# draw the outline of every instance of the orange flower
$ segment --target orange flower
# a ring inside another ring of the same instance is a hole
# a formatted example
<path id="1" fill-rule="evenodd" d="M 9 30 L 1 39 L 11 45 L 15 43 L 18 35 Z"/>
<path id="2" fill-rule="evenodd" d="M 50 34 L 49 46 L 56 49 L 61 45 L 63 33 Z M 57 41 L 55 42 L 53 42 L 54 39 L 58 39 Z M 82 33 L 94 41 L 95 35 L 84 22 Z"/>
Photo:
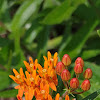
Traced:
<path id="1" fill-rule="evenodd" d="M 20 84 L 14 88 L 16 89 L 20 89 L 18 91 L 18 95 L 17 96 L 18 100 L 22 100 L 23 92 L 24 92 L 25 84 L 23 84 L 24 82 L 25 74 L 24 76 L 23 70 L 24 69 L 20 68 L 20 73 L 18 73 L 14 68 L 13 71 L 15 75 L 16 76 L 10 75 L 8 76 L 13 79 L 17 84 Z"/>
<path id="2" fill-rule="evenodd" d="M 66 95 L 65 100 L 70 100 L 68 95 Z"/>
<path id="3" fill-rule="evenodd" d="M 48 96 L 50 99 L 49 90 L 49 86 L 48 82 L 44 79 L 42 79 L 40 83 L 40 87 L 36 89 L 36 95 L 35 93 L 36 100 L 48 100 Z"/>
<path id="4" fill-rule="evenodd" d="M 59 100 L 60 96 L 58 92 L 55 98 L 55 100 Z M 65 100 L 70 100 L 68 95 L 66 95 Z"/>
<path id="5" fill-rule="evenodd" d="M 43 56 L 45 61 L 47 61 L 49 66 L 55 67 L 57 64 L 58 59 L 57 54 L 58 56 L 57 52 L 55 53 L 53 57 L 52 57 L 50 52 L 48 50 L 47 56 L 49 57 Z"/>
<path id="6" fill-rule="evenodd" d="M 25 93 L 25 100 L 32 100 L 32 99 L 34 95 L 34 91 L 33 87 L 29 87 L 28 91 L 26 92 Z"/>
<path id="7" fill-rule="evenodd" d="M 24 78 L 25 78 L 23 71 L 22 67 L 21 69 L 20 67 L 20 73 L 18 73 L 14 68 L 13 71 L 15 75 L 16 76 L 10 75 L 9 76 L 10 78 L 14 80 L 17 84 L 22 84 L 20 83 L 24 82 Z"/>
<path id="8" fill-rule="evenodd" d="M 25 61 L 24 62 L 25 65 L 28 72 L 32 73 L 34 69 L 35 70 L 36 70 L 38 65 L 38 60 L 36 59 L 34 63 L 31 57 L 29 57 L 29 63 Z"/>
<path id="9" fill-rule="evenodd" d="M 32 74 L 29 74 L 28 71 L 25 72 L 26 76 L 26 78 L 24 78 L 25 81 L 28 86 L 35 87 L 35 85 L 36 85 L 40 84 L 38 83 L 40 79 L 38 74 L 37 76 L 36 74 L 36 70 L 33 70 Z"/>
<path id="10" fill-rule="evenodd" d="M 13 79 L 17 84 L 20 84 L 14 88 L 17 89 L 18 89 L 18 93 L 17 98 L 18 100 L 22 100 L 23 93 L 25 96 L 25 100 L 32 100 L 33 96 L 35 96 L 36 100 L 52 100 L 52 98 L 50 94 L 49 95 L 49 90 L 50 88 L 54 90 L 55 91 L 56 91 L 56 87 L 58 83 L 58 81 L 55 69 L 54 67 L 56 66 L 58 58 L 57 55 L 57 51 L 54 55 L 54 57 L 51 57 L 51 53 L 49 52 L 48 51 L 48 55 L 47 59 L 44 55 L 45 62 L 44 63 L 44 69 L 39 63 L 38 65 L 37 58 L 34 63 L 31 57 L 29 57 L 29 63 L 25 61 L 24 62 L 25 65 L 27 70 L 24 76 L 23 70 L 24 69 L 20 68 L 20 72 L 18 73 L 14 68 L 13 71 L 15 75 L 16 76 L 10 75 L 8 76 Z"/>
<path id="11" fill-rule="evenodd" d="M 48 81 L 49 86 L 55 91 L 56 91 L 56 86 L 58 82 L 56 73 L 54 69 L 51 68 L 53 67 L 48 67 L 47 62 L 44 63 L 44 67 L 43 69 L 41 65 L 38 65 L 38 71 L 37 72 L 39 73 L 40 77 L 44 78 L 47 82 Z"/>

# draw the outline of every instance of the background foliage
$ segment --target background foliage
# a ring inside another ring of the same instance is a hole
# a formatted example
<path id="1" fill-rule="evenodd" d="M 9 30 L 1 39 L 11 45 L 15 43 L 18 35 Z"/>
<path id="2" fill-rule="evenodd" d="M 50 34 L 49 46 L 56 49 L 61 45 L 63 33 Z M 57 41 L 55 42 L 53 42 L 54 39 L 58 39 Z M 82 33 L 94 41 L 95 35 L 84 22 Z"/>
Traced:
<path id="1" fill-rule="evenodd" d="M 0 0 L 0 97 L 15 97 L 17 92 L 18 91 L 11 89 L 16 85 L 8 76 L 9 74 L 13 74 L 12 71 L 13 67 L 14 68 L 18 70 L 21 67 L 25 68 L 24 63 L 23 65 L 23 60 L 28 60 L 28 57 L 32 55 L 33 59 L 37 58 L 41 64 L 43 64 L 43 60 L 42 56 L 46 54 L 48 50 L 52 52 L 52 54 L 57 51 L 59 54 L 60 60 L 64 54 L 66 53 L 69 54 L 74 64 L 75 59 L 79 56 L 83 58 L 85 62 L 85 68 L 84 70 L 89 67 L 93 70 L 93 77 L 91 80 L 91 89 L 87 92 L 86 92 L 81 95 L 75 95 L 77 99 L 84 98 L 83 100 L 87 100 L 85 97 L 94 92 L 95 92 L 91 100 L 100 93 L 100 80 L 100 31 L 98 30 L 100 27 L 100 0 Z M 58 88 L 58 92 L 62 94 L 63 86 L 60 81 Z M 73 73 L 72 67 L 74 67 L 73 63 L 70 69 L 73 76 L 74 76 L 74 71 Z M 96 99 L 96 100 L 100 100 L 100 96 L 99 95 Z M 82 80 L 81 76 L 80 78 L 80 82 Z"/>

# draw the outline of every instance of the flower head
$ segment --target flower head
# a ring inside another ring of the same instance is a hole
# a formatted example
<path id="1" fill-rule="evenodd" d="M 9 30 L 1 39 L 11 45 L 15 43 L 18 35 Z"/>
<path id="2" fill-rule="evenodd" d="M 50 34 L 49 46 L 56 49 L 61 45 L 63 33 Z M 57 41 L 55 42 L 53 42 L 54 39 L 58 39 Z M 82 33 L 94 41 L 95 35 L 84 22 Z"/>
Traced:
<path id="1" fill-rule="evenodd" d="M 29 63 L 25 61 L 24 62 L 26 68 L 28 72 L 32 73 L 34 69 L 35 70 L 36 70 L 38 65 L 38 60 L 37 59 L 33 62 L 32 58 L 30 56 L 29 58 Z"/>
<path id="2" fill-rule="evenodd" d="M 49 57 L 43 56 L 45 61 L 47 61 L 48 65 L 54 67 L 56 66 L 58 61 L 58 56 L 57 58 L 58 53 L 57 52 L 53 55 L 55 56 L 51 56 L 51 54 L 48 50 L 47 56 Z"/>

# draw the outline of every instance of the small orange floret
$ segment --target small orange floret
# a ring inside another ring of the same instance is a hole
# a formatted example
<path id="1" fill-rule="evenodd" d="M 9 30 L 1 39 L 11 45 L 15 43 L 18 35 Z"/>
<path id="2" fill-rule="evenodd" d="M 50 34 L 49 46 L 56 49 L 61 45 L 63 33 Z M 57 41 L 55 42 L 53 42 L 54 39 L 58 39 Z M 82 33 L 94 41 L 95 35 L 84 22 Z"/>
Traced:
<path id="1" fill-rule="evenodd" d="M 58 55 L 57 51 L 52 58 L 50 51 L 48 51 L 47 56 L 49 57 L 43 56 L 45 61 L 47 61 L 49 66 L 52 66 L 53 68 L 57 65 L 58 59 L 57 55 Z"/>
<path id="2" fill-rule="evenodd" d="M 60 100 L 60 94 L 58 92 L 55 98 L 55 100 Z M 70 100 L 68 95 L 66 95 L 65 100 Z M 61 98 L 61 100 L 62 100 L 62 99 Z"/>
<path id="3" fill-rule="evenodd" d="M 68 95 L 66 95 L 65 100 L 70 100 Z"/>
<path id="4" fill-rule="evenodd" d="M 32 73 L 32 71 L 37 69 L 38 64 L 38 60 L 37 59 L 33 62 L 32 58 L 30 56 L 29 58 L 29 63 L 25 61 L 24 62 L 25 68 L 26 66 L 27 71 Z"/>
<path id="5" fill-rule="evenodd" d="M 60 94 L 58 92 L 55 98 L 55 100 L 59 100 Z"/>

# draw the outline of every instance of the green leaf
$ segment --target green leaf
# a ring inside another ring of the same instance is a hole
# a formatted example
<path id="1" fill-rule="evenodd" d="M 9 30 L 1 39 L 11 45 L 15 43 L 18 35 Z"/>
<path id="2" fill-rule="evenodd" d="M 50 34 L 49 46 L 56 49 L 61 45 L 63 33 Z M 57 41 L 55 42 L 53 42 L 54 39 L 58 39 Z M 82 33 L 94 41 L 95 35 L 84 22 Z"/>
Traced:
<path id="1" fill-rule="evenodd" d="M 97 32 L 100 38 L 100 30 L 97 30 Z"/>
<path id="2" fill-rule="evenodd" d="M 0 36 L 0 48 L 6 46 L 7 46 L 10 42 L 11 41 L 5 38 L 1 38 Z"/>
<path id="3" fill-rule="evenodd" d="M 29 1 L 25 1 L 23 5 L 18 9 L 17 13 L 16 13 L 12 22 L 12 30 L 15 31 L 15 29 L 18 29 L 22 27 L 25 23 L 31 16 L 33 14 L 35 14 L 35 11 L 36 13 L 39 8 L 39 6 L 42 1 L 43 0 L 27 0 Z"/>
<path id="4" fill-rule="evenodd" d="M 39 62 L 43 62 L 43 57 L 42 57 L 45 53 L 46 55 L 47 49 L 47 43 L 49 38 L 50 28 L 52 27 L 49 26 L 44 27 L 43 29 L 39 34 L 37 39 L 38 41 L 38 45 L 37 49 Z"/>
<path id="5" fill-rule="evenodd" d="M 15 40 L 15 49 L 18 54 L 20 51 L 20 38 L 21 34 L 20 36 L 21 32 L 21 28 L 25 23 L 32 15 L 33 13 L 35 17 L 35 13 L 38 11 L 40 3 L 43 1 L 41 0 L 28 0 L 26 1 L 25 1 L 23 5 L 19 8 L 13 19 L 12 24 L 12 30 L 13 36 Z"/>
<path id="6" fill-rule="evenodd" d="M 4 89 L 8 87 L 10 83 L 9 80 L 9 76 L 8 75 L 10 74 L 5 71 L 0 71 L 0 90 Z"/>
<path id="7" fill-rule="evenodd" d="M 87 50 L 83 51 L 83 52 L 81 57 L 85 60 L 90 58 L 95 57 L 100 54 L 100 50 L 98 49 L 96 50 Z"/>
<path id="8" fill-rule="evenodd" d="M 98 24 L 100 22 L 97 20 L 92 20 L 94 21 L 89 21 L 81 27 L 78 31 L 72 38 L 67 46 L 64 50 L 65 51 L 61 52 L 60 56 L 64 55 L 62 54 L 68 53 L 71 57 L 72 58 L 76 57 L 81 51 L 82 48 L 86 41 L 90 35 L 91 33 Z M 66 51 L 67 49 L 67 52 Z"/>
<path id="9" fill-rule="evenodd" d="M 0 97 L 6 98 L 15 97 L 16 97 L 18 91 L 15 89 L 11 89 L 13 90 L 8 90 L 0 92 Z"/>
<path id="10" fill-rule="evenodd" d="M 92 69 L 93 75 L 91 79 L 90 78 L 91 86 L 90 90 L 85 92 L 82 94 L 80 95 L 84 97 L 85 97 L 92 93 L 93 92 L 99 89 L 100 89 L 100 82 L 99 81 L 100 77 L 99 72 L 100 74 L 99 70 L 100 72 L 100 65 L 98 65 L 94 63 L 88 62 L 84 62 L 85 64 L 84 63 L 85 67 L 84 65 L 84 71 L 88 68 Z M 98 96 L 96 100 L 100 100 L 100 96 Z M 92 98 L 91 100 L 93 100 Z M 83 78 L 83 75 L 82 76 Z M 83 80 L 82 79 L 82 81 L 83 81 Z M 87 100 L 87 99 L 86 98 L 86 100 Z"/>
<path id="11" fill-rule="evenodd" d="M 100 89 L 96 91 L 89 95 L 83 99 L 81 100 L 94 100 L 100 93 Z"/>
<path id="12" fill-rule="evenodd" d="M 57 37 L 52 39 L 48 41 L 48 49 L 54 49 L 58 46 L 59 46 L 63 38 L 61 37 L 63 36 L 59 36 Z"/>
<path id="13" fill-rule="evenodd" d="M 43 26 L 39 24 L 37 20 L 35 20 L 34 22 L 33 20 L 31 27 L 26 31 L 24 41 L 26 44 L 29 44 L 33 42 L 36 37 L 43 28 Z"/>
<path id="14" fill-rule="evenodd" d="M 61 5 L 57 7 L 46 16 L 42 22 L 42 23 L 51 25 L 54 24 L 58 24 L 62 22 L 62 21 L 66 19 L 67 21 L 69 19 L 72 14 L 76 9 L 78 6 L 79 5 L 85 1 L 83 0 L 76 0 L 78 1 L 70 0 L 66 0 L 66 1 L 61 4 Z"/>
<path id="15" fill-rule="evenodd" d="M 97 16 L 96 11 L 94 11 L 93 7 L 88 7 L 87 5 L 81 4 L 83 5 L 80 5 L 76 11 L 75 10 L 74 14 L 76 17 L 77 18 L 81 20 L 90 20 L 97 19 Z"/>

